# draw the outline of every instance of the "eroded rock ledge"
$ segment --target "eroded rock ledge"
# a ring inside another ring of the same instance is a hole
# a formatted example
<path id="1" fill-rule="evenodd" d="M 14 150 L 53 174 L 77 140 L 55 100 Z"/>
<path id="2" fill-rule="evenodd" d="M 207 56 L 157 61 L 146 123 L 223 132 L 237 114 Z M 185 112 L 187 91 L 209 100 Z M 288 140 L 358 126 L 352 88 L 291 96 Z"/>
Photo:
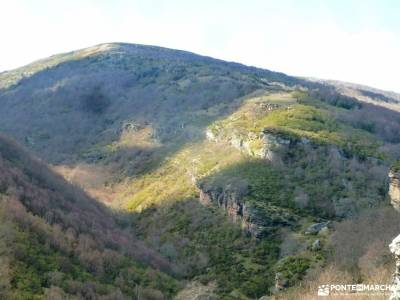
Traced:
<path id="1" fill-rule="evenodd" d="M 398 235 L 391 243 L 389 246 L 390 251 L 394 255 L 395 259 L 395 265 L 396 267 L 395 272 L 393 275 L 393 288 L 392 293 L 390 297 L 391 300 L 400 300 L 400 235 Z M 400 171 L 392 169 L 389 173 L 389 177 L 390 181 L 389 186 L 389 195 L 393 208 L 399 212 L 400 212 Z"/>
<path id="2" fill-rule="evenodd" d="M 198 182 L 197 186 L 200 192 L 200 202 L 204 205 L 214 204 L 226 211 L 229 216 L 236 222 L 240 222 L 242 228 L 252 236 L 256 238 L 262 238 L 269 234 L 269 229 L 279 226 L 291 226 L 295 225 L 297 221 L 297 217 L 283 208 L 274 206 L 262 207 L 258 207 L 256 203 L 246 202 L 245 200 L 248 193 L 248 187 L 244 185 L 228 185 L 225 187 L 220 187 L 210 186 L 203 182 Z"/>
<path id="3" fill-rule="evenodd" d="M 400 172 L 396 171 L 392 169 L 389 173 L 390 184 L 389 187 L 389 196 L 391 201 L 391 205 L 398 211 L 400 212 Z"/>
<path id="4" fill-rule="evenodd" d="M 298 143 L 307 144 L 311 141 L 304 139 L 299 140 L 290 138 L 281 134 L 277 133 L 270 129 L 265 129 L 258 134 L 251 132 L 246 133 L 233 131 L 227 134 L 224 131 L 217 128 L 208 129 L 206 133 L 208 140 L 216 142 L 226 142 L 243 152 L 251 156 L 272 161 L 278 160 L 277 154 L 287 149 L 291 146 Z"/>

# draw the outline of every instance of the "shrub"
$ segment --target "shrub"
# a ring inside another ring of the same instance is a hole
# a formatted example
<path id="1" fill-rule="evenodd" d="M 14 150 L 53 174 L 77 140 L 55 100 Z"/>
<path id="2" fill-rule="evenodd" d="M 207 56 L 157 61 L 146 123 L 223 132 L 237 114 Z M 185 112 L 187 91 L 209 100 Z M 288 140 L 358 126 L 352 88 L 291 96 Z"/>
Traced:
<path id="1" fill-rule="evenodd" d="M 283 278 L 287 279 L 288 286 L 293 286 L 305 276 L 307 271 L 310 267 L 310 259 L 304 257 L 288 256 L 279 261 L 275 268 L 278 273 L 282 274 Z"/>

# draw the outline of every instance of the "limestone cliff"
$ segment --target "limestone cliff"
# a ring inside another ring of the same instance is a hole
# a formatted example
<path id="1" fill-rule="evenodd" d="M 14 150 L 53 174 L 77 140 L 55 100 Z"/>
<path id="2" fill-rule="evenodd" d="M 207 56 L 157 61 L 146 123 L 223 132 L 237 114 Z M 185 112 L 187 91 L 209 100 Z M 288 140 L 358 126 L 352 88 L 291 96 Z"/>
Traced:
<path id="1" fill-rule="evenodd" d="M 224 209 L 231 218 L 235 221 L 241 222 L 242 227 L 253 236 L 258 237 L 261 235 L 263 225 L 261 221 L 259 225 L 254 219 L 255 214 L 251 212 L 244 202 L 243 199 L 247 192 L 246 190 L 242 190 L 229 186 L 225 189 L 219 188 L 211 188 L 201 183 L 198 186 L 200 190 L 200 199 L 201 203 L 205 205 L 212 204 L 216 204 L 220 207 Z"/>
<path id="2" fill-rule="evenodd" d="M 271 161 L 275 161 L 279 159 L 279 153 L 296 143 L 297 141 L 276 133 L 268 129 L 265 129 L 258 134 L 251 132 L 235 132 L 235 131 L 227 133 L 221 128 L 207 129 L 206 135 L 209 140 L 217 142 L 227 142 L 232 145 L 232 146 L 249 155 Z M 304 139 L 303 143 L 308 143 L 308 140 Z"/>
<path id="3" fill-rule="evenodd" d="M 267 235 L 269 231 L 269 229 L 278 226 L 291 226 L 295 224 L 297 220 L 297 216 L 283 208 L 280 208 L 272 205 L 266 206 L 262 206 L 247 200 L 246 197 L 248 194 L 248 188 L 246 184 L 230 184 L 224 187 L 208 185 L 207 183 L 202 182 L 198 182 L 197 186 L 200 192 L 200 202 L 205 205 L 213 204 L 225 210 L 230 217 L 236 222 L 239 222 L 244 230 L 252 236 L 256 238 L 261 238 Z"/>
<path id="4" fill-rule="evenodd" d="M 390 297 L 391 300 L 400 300 L 400 235 L 398 235 L 391 243 L 389 246 L 390 251 L 394 255 L 396 263 L 396 267 L 395 272 L 393 275 L 393 288 L 392 293 Z M 390 182 L 389 187 L 389 195 L 392 205 L 396 210 L 400 212 L 400 174 L 398 170 L 392 169 L 389 173 Z"/>
<path id="5" fill-rule="evenodd" d="M 400 211 L 400 172 L 397 171 L 393 169 L 389 172 L 390 183 L 389 188 L 389 194 L 392 206 L 398 211 Z"/>

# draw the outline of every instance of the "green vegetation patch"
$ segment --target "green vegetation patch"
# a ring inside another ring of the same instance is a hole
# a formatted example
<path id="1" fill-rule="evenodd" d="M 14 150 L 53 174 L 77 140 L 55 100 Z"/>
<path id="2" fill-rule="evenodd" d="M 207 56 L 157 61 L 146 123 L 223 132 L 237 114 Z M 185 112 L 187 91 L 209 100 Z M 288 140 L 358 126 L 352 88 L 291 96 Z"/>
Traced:
<path id="1" fill-rule="evenodd" d="M 280 239 L 278 234 L 272 232 L 267 240 L 257 240 L 245 234 L 237 223 L 233 223 L 218 207 L 202 207 L 197 200 L 187 200 L 161 209 L 148 209 L 139 214 L 135 224 L 144 238 L 147 237 L 146 241 L 161 248 L 172 261 L 179 261 L 189 267 L 186 276 L 191 280 L 196 280 L 205 284 L 216 281 L 218 299 L 232 299 L 234 295 L 242 295 L 241 299 L 255 299 L 270 293 L 270 289 L 274 281 L 274 265 L 279 259 Z"/>
<path id="2" fill-rule="evenodd" d="M 137 286 L 162 290 L 168 298 L 178 291 L 178 283 L 170 277 L 153 270 L 139 266 L 129 258 L 122 258 L 122 261 L 111 263 L 108 267 L 104 264 L 104 273 L 97 273 L 94 266 L 82 264 L 76 257 L 72 257 L 53 247 L 46 241 L 44 236 L 32 231 L 27 231 L 20 226 L 14 226 L 14 238 L 10 246 L 13 253 L 10 277 L 11 289 L 17 299 L 42 299 L 48 288 L 58 285 L 64 292 L 66 296 L 91 290 L 98 295 L 114 295 L 116 283 L 125 295 L 135 296 Z M 96 253 L 92 253 L 93 257 L 93 264 L 96 264 Z"/>
<path id="3" fill-rule="evenodd" d="M 392 170 L 395 172 L 399 172 L 400 170 L 400 160 L 397 160 L 392 166 Z"/>
<path id="4" fill-rule="evenodd" d="M 287 256 L 278 262 L 275 268 L 277 273 L 280 273 L 283 279 L 285 279 L 288 286 L 293 286 L 305 276 L 307 271 L 311 265 L 311 261 L 309 258 L 303 257 L 291 256 Z"/>
<path id="5" fill-rule="evenodd" d="M 336 145 L 340 147 L 351 155 L 355 155 L 361 158 L 365 158 L 370 156 L 382 158 L 382 154 L 377 150 L 381 144 L 375 137 L 366 130 L 358 129 L 338 120 L 335 116 L 335 112 L 344 109 L 331 106 L 319 100 L 314 99 L 305 101 L 279 108 L 266 112 L 261 115 L 250 114 L 240 110 L 230 118 L 216 122 L 210 126 L 210 130 L 215 136 L 219 136 L 223 139 L 229 138 L 232 134 L 241 134 L 246 137 L 250 132 L 258 135 L 265 130 L 291 139 L 295 139 L 299 140 L 303 138 L 310 139 L 314 144 Z"/>

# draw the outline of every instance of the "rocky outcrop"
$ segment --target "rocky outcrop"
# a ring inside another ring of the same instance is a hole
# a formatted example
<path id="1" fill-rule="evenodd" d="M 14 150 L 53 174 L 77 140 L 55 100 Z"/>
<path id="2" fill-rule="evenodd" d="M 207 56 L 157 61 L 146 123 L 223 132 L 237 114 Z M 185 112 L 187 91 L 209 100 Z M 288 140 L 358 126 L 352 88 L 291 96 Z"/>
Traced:
<path id="1" fill-rule="evenodd" d="M 197 186 L 200 192 L 200 202 L 204 205 L 214 204 L 226 211 L 229 216 L 235 221 L 240 223 L 243 229 L 252 236 L 257 238 L 261 238 L 267 235 L 270 228 L 277 226 L 291 226 L 295 224 L 297 220 L 296 216 L 288 212 L 284 209 L 275 207 L 259 207 L 253 203 L 246 203 L 245 199 L 248 194 L 248 186 L 243 183 L 228 184 L 226 187 L 220 187 L 209 185 L 203 182 L 198 182 Z"/>
<path id="2" fill-rule="evenodd" d="M 390 251 L 394 255 L 396 267 L 393 276 L 393 287 L 392 292 L 390 298 L 392 300 L 400 300 L 400 235 L 398 235 L 391 243 L 389 246 Z M 400 177 L 400 173 L 396 170 L 391 170 L 389 173 L 390 184 L 389 185 L 389 195 L 392 205 L 396 210 L 400 212 L 400 180 L 399 182 Z"/>
<path id="3" fill-rule="evenodd" d="M 278 292 L 283 290 L 289 287 L 289 282 L 288 280 L 282 273 L 278 272 L 275 275 L 275 281 L 274 292 Z"/>
<path id="4" fill-rule="evenodd" d="M 389 195 L 391 202 L 392 206 L 398 211 L 400 212 L 400 172 L 394 170 L 390 170 L 389 175 L 390 182 L 389 189 Z"/>
<path id="5" fill-rule="evenodd" d="M 262 144 L 261 153 L 260 157 L 267 160 L 272 161 L 276 160 L 279 152 L 286 149 L 291 145 L 289 144 L 293 144 L 293 140 L 291 139 L 285 138 L 283 137 L 272 133 L 267 130 L 264 130 L 261 136 L 262 140 Z"/>
<path id="6" fill-rule="evenodd" d="M 328 222 L 315 223 L 311 225 L 305 230 L 305 234 L 308 235 L 319 234 L 317 233 L 323 232 L 329 230 L 330 225 L 331 227 L 331 223 L 330 221 L 326 221 Z"/>
<path id="7" fill-rule="evenodd" d="M 214 282 L 209 283 L 208 285 L 204 285 L 199 282 L 189 282 L 176 296 L 174 299 L 177 300 L 217 300 L 218 298 L 214 291 L 216 288 L 216 283 Z"/>
<path id="8" fill-rule="evenodd" d="M 311 246 L 311 250 L 314 251 L 318 251 L 322 249 L 321 242 L 321 240 L 320 239 L 316 239 L 312 244 Z"/>
<path id="9" fill-rule="evenodd" d="M 393 275 L 393 283 L 392 293 L 390 297 L 391 300 L 399 300 L 400 298 L 400 235 L 398 235 L 391 243 L 389 246 L 390 252 L 394 255 L 395 259 L 395 271 Z"/>
<path id="10" fill-rule="evenodd" d="M 232 145 L 232 146 L 249 155 L 271 161 L 275 161 L 279 158 L 279 154 L 290 146 L 299 142 L 304 144 L 309 143 L 309 139 L 303 139 L 300 141 L 287 137 L 282 134 L 276 133 L 269 129 L 265 129 L 258 134 L 251 132 L 244 133 L 232 132 L 226 133 L 222 128 L 215 128 L 206 130 L 206 135 L 209 140 L 217 142 L 227 142 Z"/>
<path id="11" fill-rule="evenodd" d="M 230 217 L 235 221 L 241 222 L 242 227 L 253 236 L 258 237 L 260 236 L 263 228 L 262 222 L 256 222 L 255 213 L 251 211 L 251 209 L 247 207 L 243 200 L 243 198 L 248 194 L 247 186 L 238 187 L 229 185 L 225 189 L 209 187 L 202 183 L 198 183 L 198 187 L 200 191 L 200 202 L 205 205 L 214 204 L 225 210 Z"/>

